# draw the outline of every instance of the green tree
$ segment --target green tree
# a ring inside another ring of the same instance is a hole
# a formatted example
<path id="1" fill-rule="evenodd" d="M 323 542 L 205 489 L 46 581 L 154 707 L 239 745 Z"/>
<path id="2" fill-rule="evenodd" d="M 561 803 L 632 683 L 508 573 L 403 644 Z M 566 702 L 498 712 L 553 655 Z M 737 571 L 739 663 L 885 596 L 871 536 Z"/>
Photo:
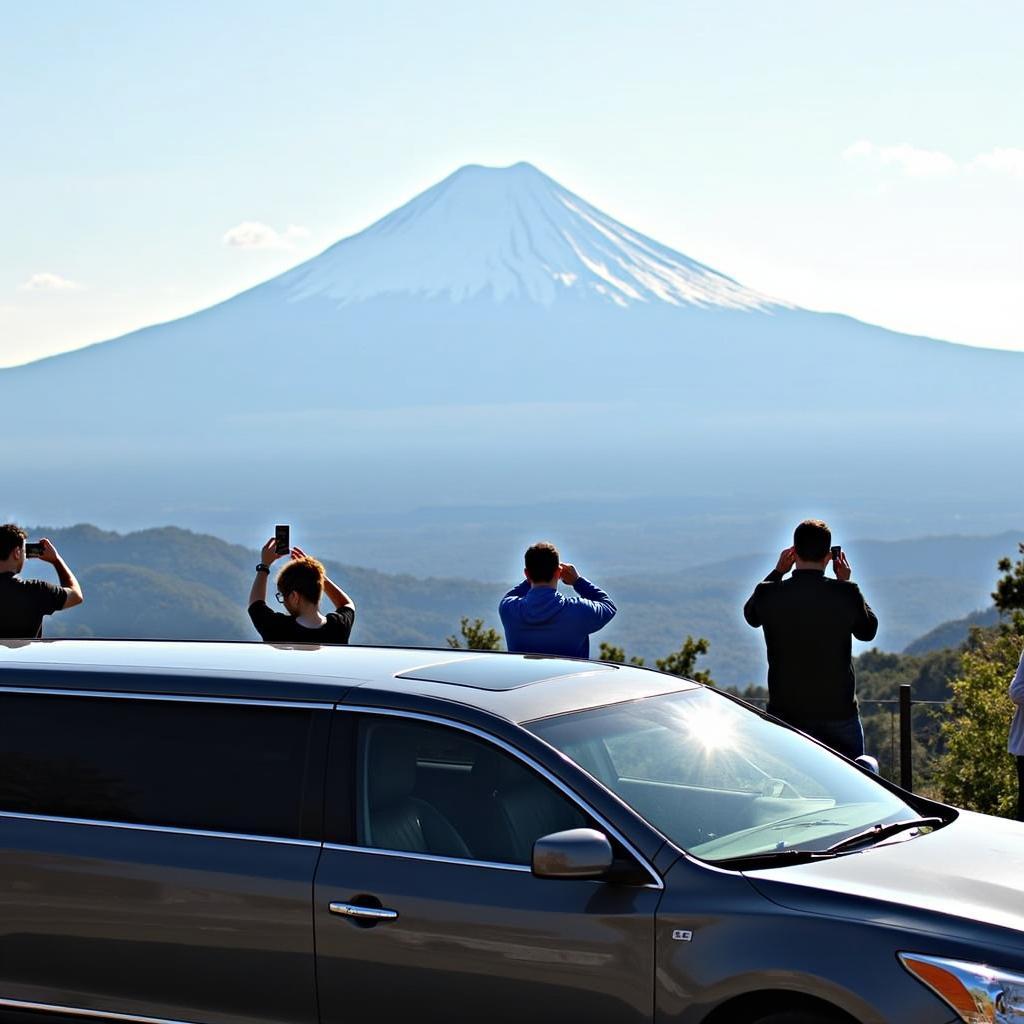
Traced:
<path id="1" fill-rule="evenodd" d="M 708 653 L 709 643 L 706 638 L 695 638 L 688 634 L 679 650 L 669 653 L 665 658 L 656 660 L 656 665 L 659 670 L 675 675 L 688 678 L 704 684 L 713 686 L 714 682 L 709 672 L 696 669 L 697 657 Z"/>
<path id="2" fill-rule="evenodd" d="M 1024 557 L 1013 563 L 1009 557 L 1005 557 L 998 562 L 998 569 L 1004 574 L 997 582 L 996 589 L 992 596 L 996 607 L 1003 613 L 1024 610 Z M 1024 542 L 1018 545 L 1020 554 L 1024 556 Z"/>
<path id="3" fill-rule="evenodd" d="M 614 646 L 606 642 L 601 642 L 600 647 L 599 660 L 616 664 L 626 664 L 625 650 L 621 647 Z M 631 656 L 628 662 L 631 666 L 643 667 L 645 663 L 644 657 Z"/>
<path id="4" fill-rule="evenodd" d="M 661 671 L 687 678 L 709 685 L 715 685 L 709 672 L 696 669 L 696 662 L 698 657 L 708 652 L 709 642 L 704 638 L 694 638 L 688 634 L 679 650 L 669 654 L 664 658 L 656 660 L 656 667 Z M 624 648 L 601 642 L 599 660 L 615 664 L 626 664 L 627 660 Z M 628 660 L 628 664 L 642 668 L 646 662 L 643 657 L 632 656 Z"/>
<path id="5" fill-rule="evenodd" d="M 449 647 L 457 649 L 463 648 L 477 650 L 498 651 L 502 650 L 501 637 L 498 631 L 490 627 L 486 627 L 482 618 L 471 620 L 464 615 L 460 621 L 460 631 L 461 637 L 454 634 L 447 637 Z"/>
<path id="6" fill-rule="evenodd" d="M 1007 753 L 1007 735 L 1014 708 L 1006 690 L 1018 663 L 1024 636 L 1018 617 L 1012 624 L 991 630 L 975 629 L 962 656 L 960 674 L 952 683 L 953 701 L 946 708 L 941 728 L 946 750 L 939 760 L 935 774 L 944 800 L 959 806 L 985 813 L 1014 817 L 1016 798 L 1016 775 L 1013 757 Z"/>

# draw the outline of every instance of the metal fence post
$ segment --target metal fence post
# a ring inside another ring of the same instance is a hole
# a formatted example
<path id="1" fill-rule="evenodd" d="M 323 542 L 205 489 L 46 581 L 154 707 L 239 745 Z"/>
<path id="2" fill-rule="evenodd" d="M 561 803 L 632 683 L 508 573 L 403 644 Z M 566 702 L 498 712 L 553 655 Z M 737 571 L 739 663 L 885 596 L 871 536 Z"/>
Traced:
<path id="1" fill-rule="evenodd" d="M 913 791 L 912 740 L 912 721 L 911 717 L 912 699 L 912 688 L 910 684 L 901 684 L 899 688 L 899 721 L 900 743 L 900 786 L 907 791 Z"/>

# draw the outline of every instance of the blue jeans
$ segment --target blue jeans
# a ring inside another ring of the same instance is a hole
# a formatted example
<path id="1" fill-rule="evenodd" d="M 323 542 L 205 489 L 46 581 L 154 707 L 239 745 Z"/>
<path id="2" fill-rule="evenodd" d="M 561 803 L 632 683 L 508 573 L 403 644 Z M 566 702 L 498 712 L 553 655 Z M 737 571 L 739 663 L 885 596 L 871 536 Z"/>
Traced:
<path id="1" fill-rule="evenodd" d="M 802 719 L 784 718 L 789 724 L 813 737 L 842 755 L 852 759 L 864 754 L 864 730 L 858 714 L 844 719 L 828 719 L 812 718 Z"/>

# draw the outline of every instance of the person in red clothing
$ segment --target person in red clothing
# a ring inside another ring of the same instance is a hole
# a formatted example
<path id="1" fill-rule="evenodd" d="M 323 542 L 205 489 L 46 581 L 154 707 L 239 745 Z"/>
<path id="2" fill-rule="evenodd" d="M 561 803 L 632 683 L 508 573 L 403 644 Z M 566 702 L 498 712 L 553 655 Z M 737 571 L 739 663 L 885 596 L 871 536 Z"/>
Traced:
<path id="1" fill-rule="evenodd" d="M 251 620 L 264 641 L 275 643 L 348 644 L 355 615 L 355 605 L 351 598 L 327 576 L 321 562 L 307 555 L 298 547 L 291 548 L 291 561 L 278 573 L 276 599 L 283 605 L 286 614 L 271 610 L 266 603 L 267 587 L 271 564 L 280 557 L 276 550 L 276 538 L 272 537 L 263 547 L 250 593 L 248 610 Z M 335 610 L 325 615 L 320 612 L 320 600 L 325 593 Z"/>

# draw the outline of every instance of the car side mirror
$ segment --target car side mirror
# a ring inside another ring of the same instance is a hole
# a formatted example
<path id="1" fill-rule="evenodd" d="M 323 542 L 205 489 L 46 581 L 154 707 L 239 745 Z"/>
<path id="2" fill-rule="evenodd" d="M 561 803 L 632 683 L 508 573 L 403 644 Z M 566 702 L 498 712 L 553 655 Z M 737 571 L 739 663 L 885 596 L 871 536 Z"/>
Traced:
<path id="1" fill-rule="evenodd" d="M 854 759 L 856 763 L 877 775 L 880 774 L 879 764 L 876 758 L 870 755 L 862 754 Z"/>
<path id="2" fill-rule="evenodd" d="M 604 834 L 594 829 L 580 828 L 550 834 L 537 839 L 534 844 L 532 858 L 532 871 L 535 877 L 554 879 L 601 879 L 606 877 L 612 868 L 614 857 L 611 844 Z"/>

